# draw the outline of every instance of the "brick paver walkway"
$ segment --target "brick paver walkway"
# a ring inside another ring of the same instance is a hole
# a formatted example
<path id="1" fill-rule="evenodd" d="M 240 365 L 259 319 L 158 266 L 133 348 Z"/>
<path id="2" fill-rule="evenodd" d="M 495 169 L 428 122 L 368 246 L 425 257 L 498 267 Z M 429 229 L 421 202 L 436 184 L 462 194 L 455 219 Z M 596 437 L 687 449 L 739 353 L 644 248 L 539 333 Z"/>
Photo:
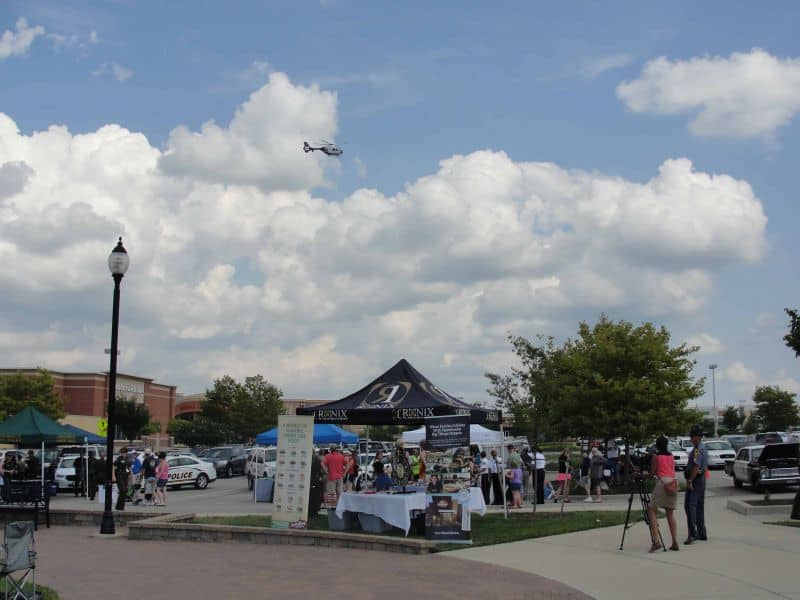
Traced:
<path id="1" fill-rule="evenodd" d="M 399 598 L 406 600 L 435 598 L 503 600 L 520 599 L 545 600 L 591 598 L 554 580 L 515 570 L 438 555 L 415 556 L 353 550 L 290 546 L 134 541 L 125 538 L 97 539 L 95 529 L 62 526 L 39 530 L 36 535 L 38 558 L 37 581 L 57 589 L 63 600 L 104 597 L 119 600 L 147 600 L 195 598 L 232 600 L 270 598 L 311 600 L 329 598 L 385 600 Z"/>

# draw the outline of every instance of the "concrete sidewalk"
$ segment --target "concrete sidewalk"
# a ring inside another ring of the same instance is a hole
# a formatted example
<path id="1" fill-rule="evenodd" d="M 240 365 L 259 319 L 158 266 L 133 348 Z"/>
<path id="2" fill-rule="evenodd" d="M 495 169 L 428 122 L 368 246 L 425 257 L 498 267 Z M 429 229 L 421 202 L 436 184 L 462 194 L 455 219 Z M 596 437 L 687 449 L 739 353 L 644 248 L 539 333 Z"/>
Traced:
<path id="1" fill-rule="evenodd" d="M 271 598 L 306 600 L 313 598 L 344 598 L 348 600 L 399 600 L 437 598 L 453 600 L 472 598 L 514 600 L 590 600 L 587 596 L 561 583 L 538 576 L 489 564 L 474 564 L 439 555 L 416 556 L 348 549 L 238 543 L 215 544 L 175 541 L 135 541 L 120 537 L 108 539 L 99 537 L 95 530 L 77 527 L 59 527 L 37 531 L 37 582 L 57 589 L 62 600 L 77 600 L 83 598 L 112 598 L 116 600 L 162 600 L 194 597 L 229 600 Z"/>
<path id="2" fill-rule="evenodd" d="M 627 532 L 624 551 L 620 551 L 621 526 L 492 546 L 468 549 L 445 553 L 452 557 L 509 567 L 560 581 L 599 599 L 646 598 L 650 599 L 703 598 L 753 598 L 800 598 L 800 529 L 767 525 L 761 522 L 788 519 L 788 510 L 785 516 L 753 518 L 737 514 L 725 508 L 727 497 L 712 497 L 706 501 L 707 524 L 710 539 L 687 547 L 681 544 L 687 533 L 683 509 L 677 510 L 680 551 L 648 554 L 650 541 L 646 523 L 638 523 Z M 666 544 L 670 543 L 665 519 L 660 520 Z"/>

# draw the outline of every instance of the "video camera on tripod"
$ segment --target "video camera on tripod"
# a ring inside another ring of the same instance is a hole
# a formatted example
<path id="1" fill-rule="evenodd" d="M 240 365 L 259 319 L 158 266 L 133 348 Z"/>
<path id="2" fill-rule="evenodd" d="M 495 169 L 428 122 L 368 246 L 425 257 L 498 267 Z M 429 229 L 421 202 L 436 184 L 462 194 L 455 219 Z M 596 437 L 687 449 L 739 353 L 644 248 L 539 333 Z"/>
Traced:
<path id="1" fill-rule="evenodd" d="M 632 479 L 634 483 L 634 488 L 631 492 L 628 499 L 628 504 L 623 532 L 619 550 L 623 550 L 626 531 L 635 524 L 630 522 L 630 518 L 634 496 L 638 494 L 642 509 L 643 519 L 649 528 L 650 522 L 648 512 L 649 505 L 651 500 L 650 495 L 645 485 L 645 481 L 649 478 L 649 463 L 644 461 L 650 459 L 650 454 L 637 456 L 639 465 L 634 465 L 634 470 L 632 473 Z M 663 542 L 663 538 L 659 529 L 658 535 L 661 546 L 666 553 L 667 549 Z"/>

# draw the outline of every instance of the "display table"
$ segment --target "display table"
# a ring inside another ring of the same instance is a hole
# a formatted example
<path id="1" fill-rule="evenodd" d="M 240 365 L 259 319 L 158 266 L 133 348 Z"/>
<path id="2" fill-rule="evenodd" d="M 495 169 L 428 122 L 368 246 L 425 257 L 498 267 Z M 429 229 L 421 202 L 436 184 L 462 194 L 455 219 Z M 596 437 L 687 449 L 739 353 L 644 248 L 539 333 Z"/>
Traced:
<path id="1" fill-rule="evenodd" d="M 425 511 L 427 507 L 427 494 L 422 493 L 404 494 L 392 494 L 382 493 L 368 494 L 353 492 L 345 492 L 340 497 L 335 510 L 337 517 L 342 518 L 345 512 L 362 513 L 373 515 L 382 519 L 387 523 L 403 530 L 407 535 L 411 526 L 411 511 Z M 473 487 L 470 491 L 469 511 L 484 515 L 486 508 L 481 488 Z"/>

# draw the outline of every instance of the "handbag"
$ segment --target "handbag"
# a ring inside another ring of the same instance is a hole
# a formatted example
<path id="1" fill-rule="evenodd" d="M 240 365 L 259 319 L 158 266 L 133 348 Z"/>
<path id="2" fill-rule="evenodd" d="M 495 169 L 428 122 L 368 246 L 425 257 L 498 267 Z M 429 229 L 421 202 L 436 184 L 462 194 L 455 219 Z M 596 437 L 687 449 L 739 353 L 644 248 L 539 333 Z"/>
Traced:
<path id="1" fill-rule="evenodd" d="M 662 484 L 666 493 L 670 495 L 677 494 L 678 490 L 678 482 L 676 478 L 671 478 L 666 483 L 662 478 Z"/>

